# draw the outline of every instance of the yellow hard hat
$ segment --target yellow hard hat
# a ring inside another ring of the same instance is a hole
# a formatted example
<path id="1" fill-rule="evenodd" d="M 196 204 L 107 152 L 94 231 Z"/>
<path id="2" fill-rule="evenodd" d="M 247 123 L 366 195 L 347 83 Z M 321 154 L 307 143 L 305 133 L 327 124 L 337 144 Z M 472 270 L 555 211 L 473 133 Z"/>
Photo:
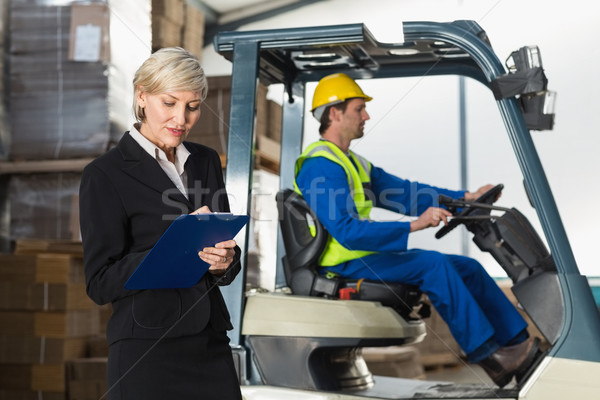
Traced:
<path id="1" fill-rule="evenodd" d="M 351 98 L 364 98 L 366 102 L 372 100 L 372 97 L 366 95 L 354 80 L 344 73 L 335 73 L 322 78 L 315 89 L 313 97 L 311 112 L 315 113 L 315 110 L 321 107 L 339 103 Z M 319 116 L 315 115 L 316 119 L 320 119 L 320 114 L 322 114 L 323 108 L 319 114 Z"/>

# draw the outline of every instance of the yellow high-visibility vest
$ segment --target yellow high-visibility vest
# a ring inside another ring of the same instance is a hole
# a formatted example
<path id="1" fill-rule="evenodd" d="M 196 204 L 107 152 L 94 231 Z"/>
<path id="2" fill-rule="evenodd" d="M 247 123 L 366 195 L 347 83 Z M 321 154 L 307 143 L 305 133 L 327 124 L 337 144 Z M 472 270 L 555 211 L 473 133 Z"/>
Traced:
<path id="1" fill-rule="evenodd" d="M 295 177 L 297 177 L 303 164 L 306 159 L 316 157 L 324 157 L 329 160 L 334 162 L 342 167 L 346 174 L 353 201 L 354 201 L 358 214 L 361 219 L 369 219 L 372 203 L 365 194 L 365 186 L 370 187 L 370 177 L 371 163 L 362 157 L 355 154 L 350 150 L 348 156 L 334 144 L 328 141 L 321 140 L 310 145 L 300 156 L 296 161 L 295 168 Z M 357 250 L 348 248 L 341 244 L 328 233 L 327 243 L 318 263 L 324 267 L 333 266 L 351 260 L 366 256 L 375 252 L 369 251 Z M 295 180 L 294 181 L 294 188 L 296 192 L 302 195 Z M 350 157 L 355 161 L 354 165 Z"/>

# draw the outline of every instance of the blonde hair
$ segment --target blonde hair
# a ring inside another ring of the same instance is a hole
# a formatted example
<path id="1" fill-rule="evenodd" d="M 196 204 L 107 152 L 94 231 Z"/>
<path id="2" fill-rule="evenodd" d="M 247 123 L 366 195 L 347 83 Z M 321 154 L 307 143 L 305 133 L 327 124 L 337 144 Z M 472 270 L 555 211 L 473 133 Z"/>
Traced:
<path id="1" fill-rule="evenodd" d="M 152 95 L 180 91 L 190 91 L 201 94 L 201 99 L 203 102 L 207 95 L 208 86 L 206 77 L 198 59 L 192 54 L 180 47 L 169 47 L 160 49 L 151 55 L 138 69 L 135 74 L 133 81 L 134 91 L 133 110 L 135 117 L 138 122 L 143 122 L 145 119 L 144 109 L 139 106 L 137 98 L 140 91 Z"/>

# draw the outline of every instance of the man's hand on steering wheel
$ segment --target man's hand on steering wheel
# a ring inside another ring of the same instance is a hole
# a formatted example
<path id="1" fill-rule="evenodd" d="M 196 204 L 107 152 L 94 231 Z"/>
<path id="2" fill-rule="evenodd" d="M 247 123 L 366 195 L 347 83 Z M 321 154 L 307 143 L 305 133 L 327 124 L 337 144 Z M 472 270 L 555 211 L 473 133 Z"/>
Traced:
<path id="1" fill-rule="evenodd" d="M 421 214 L 417 219 L 411 222 L 410 227 L 410 231 L 413 232 L 424 229 L 430 227 L 437 227 L 442 221 L 446 226 L 448 222 L 448 217 L 452 216 L 451 212 L 445 209 L 436 207 L 429 207 L 426 211 Z"/>
<path id="2" fill-rule="evenodd" d="M 477 192 L 473 193 L 465 192 L 465 200 L 477 203 L 482 203 L 490 205 L 494 203 L 499 198 L 504 185 L 502 184 L 495 185 L 497 186 L 489 185 L 482 186 Z M 436 232 L 435 237 L 439 239 L 444 236 L 460 224 L 465 222 L 466 218 L 482 212 L 481 208 L 473 207 L 464 207 L 455 217 L 450 220 L 451 221 Z M 489 215 L 489 210 L 487 212 Z"/>
<path id="3" fill-rule="evenodd" d="M 495 185 L 489 184 L 488 184 L 481 187 L 475 192 L 466 192 L 464 195 L 464 199 L 467 201 L 474 201 L 495 187 Z M 498 200 L 498 199 L 501 195 L 501 191 L 497 197 L 494 201 Z"/>

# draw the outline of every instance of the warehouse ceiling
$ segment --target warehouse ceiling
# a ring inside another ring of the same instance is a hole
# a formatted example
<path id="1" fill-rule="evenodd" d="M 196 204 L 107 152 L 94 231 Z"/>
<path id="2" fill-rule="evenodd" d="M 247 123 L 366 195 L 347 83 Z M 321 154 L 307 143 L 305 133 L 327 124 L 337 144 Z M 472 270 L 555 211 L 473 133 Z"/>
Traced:
<path id="1" fill-rule="evenodd" d="M 188 2 L 196 4 L 205 13 L 205 35 L 204 39 L 206 44 L 212 43 L 214 36 L 221 31 L 230 31 L 238 29 L 240 26 L 254 22 L 309 5 L 324 0 L 187 0 Z"/>

